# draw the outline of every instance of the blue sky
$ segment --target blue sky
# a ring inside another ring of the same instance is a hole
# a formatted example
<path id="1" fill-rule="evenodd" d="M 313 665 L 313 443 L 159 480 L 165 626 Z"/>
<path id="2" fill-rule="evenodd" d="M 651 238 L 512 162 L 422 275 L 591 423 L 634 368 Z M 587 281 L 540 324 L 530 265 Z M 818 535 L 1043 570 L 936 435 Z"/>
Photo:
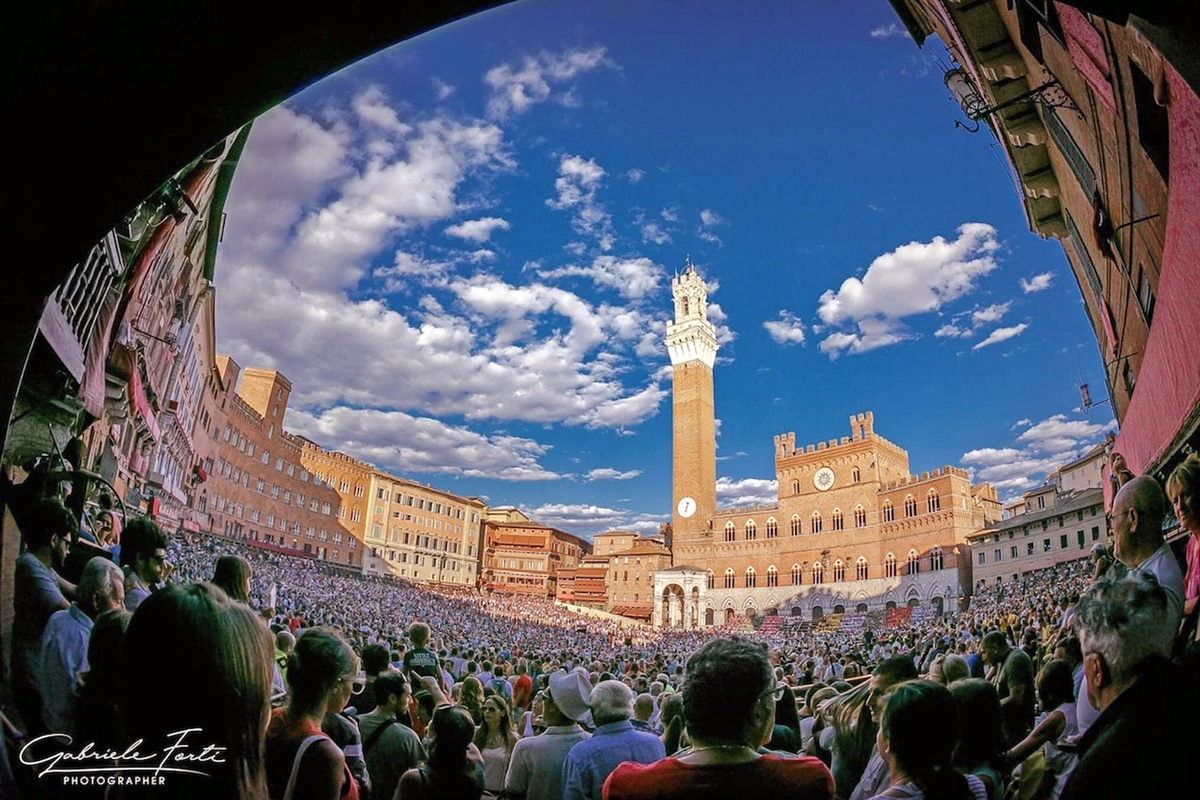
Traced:
<path id="1" fill-rule="evenodd" d="M 848 415 L 872 409 L 877 431 L 908 450 L 914 472 L 952 463 L 974 470 L 1009 496 L 1040 483 L 1047 469 L 1082 452 L 1112 424 L 1107 408 L 1079 410 L 1079 377 L 1102 398 L 1103 370 L 1077 288 L 1059 244 L 1030 234 L 999 146 L 987 133 L 962 133 L 936 60 L 949 61 L 936 39 L 918 50 L 885 2 L 730 2 L 698 5 L 685 2 L 525 2 L 489 11 L 388 49 L 308 88 L 256 122 L 234 183 L 218 265 L 218 345 L 244 365 L 275 366 L 295 383 L 288 428 L 405 476 L 524 509 L 544 521 L 584 535 L 615 526 L 651 530 L 670 517 L 670 369 L 662 339 L 670 308 L 670 276 L 689 255 L 707 279 L 722 344 L 715 373 L 721 501 L 761 502 L 774 496 L 772 435 L 792 430 L 803 443 L 848 435 Z"/>

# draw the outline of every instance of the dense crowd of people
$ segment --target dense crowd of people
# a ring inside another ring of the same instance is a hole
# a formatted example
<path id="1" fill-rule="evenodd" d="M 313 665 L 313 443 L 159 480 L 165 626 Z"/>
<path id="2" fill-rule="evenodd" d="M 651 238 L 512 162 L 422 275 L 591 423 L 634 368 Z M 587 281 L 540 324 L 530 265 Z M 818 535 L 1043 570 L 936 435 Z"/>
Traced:
<path id="1" fill-rule="evenodd" d="M 76 584 L 58 573 L 79 524 L 58 500 L 45 500 L 24 523 L 26 552 L 19 556 L 11 680 L 24 735 L 9 727 L 9 738 L 64 733 L 93 744 L 93 758 L 117 768 L 130 741 L 166 744 L 190 735 L 195 759 L 165 776 L 166 787 L 109 778 L 69 787 L 53 774 L 23 788 L 40 795 L 218 797 L 279 800 L 508 798 L 586 800 L 705 797 L 820 798 L 1077 798 L 1103 796 L 1169 796 L 1186 771 L 1198 714 L 1196 604 L 1200 568 L 1189 540 L 1186 576 L 1162 536 L 1168 501 L 1191 540 L 1200 541 L 1200 462 L 1193 455 L 1162 488 L 1152 478 L 1128 476 L 1113 500 L 1114 548 L 1007 582 L 978 587 L 965 610 L 897 625 L 856 629 L 658 630 L 575 613 L 547 599 L 357 575 L 333 566 L 209 535 L 168 536 L 150 518 L 131 519 L 116 539 L 108 531 L 98 544 L 119 547 L 115 558 L 87 559 Z M 25 757 L 5 764 L 1 781 L 21 781 Z"/>

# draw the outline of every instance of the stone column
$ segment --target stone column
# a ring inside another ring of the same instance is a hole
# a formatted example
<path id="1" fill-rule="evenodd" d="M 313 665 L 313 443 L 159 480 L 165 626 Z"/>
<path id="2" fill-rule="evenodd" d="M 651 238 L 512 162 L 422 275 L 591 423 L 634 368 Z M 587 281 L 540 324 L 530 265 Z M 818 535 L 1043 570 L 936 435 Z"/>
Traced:
<path id="1" fill-rule="evenodd" d="M 683 600 L 683 627 L 690 630 L 693 626 L 693 611 L 692 606 L 693 604 L 691 598 L 685 597 Z"/>
<path id="2" fill-rule="evenodd" d="M 669 620 L 668 627 L 678 627 L 680 615 L 679 598 L 673 594 L 671 594 L 668 601 L 669 605 Z"/>
<path id="3" fill-rule="evenodd" d="M 663 627 L 662 612 L 662 602 L 660 597 L 654 596 L 652 603 L 652 623 L 654 627 Z"/>

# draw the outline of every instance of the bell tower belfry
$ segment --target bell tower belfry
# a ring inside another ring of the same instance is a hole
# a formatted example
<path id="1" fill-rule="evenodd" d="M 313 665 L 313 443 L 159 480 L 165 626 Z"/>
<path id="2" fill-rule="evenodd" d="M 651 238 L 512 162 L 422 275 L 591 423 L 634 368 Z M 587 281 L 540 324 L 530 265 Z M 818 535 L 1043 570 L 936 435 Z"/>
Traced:
<path id="1" fill-rule="evenodd" d="M 685 270 L 673 278 L 674 321 L 666 326 L 666 343 L 673 369 L 673 503 L 672 522 L 675 542 L 702 538 L 710 534 L 709 522 L 716 509 L 715 418 L 713 383 L 713 368 L 718 345 L 715 328 L 707 317 L 707 291 L 703 280 L 688 259 Z"/>

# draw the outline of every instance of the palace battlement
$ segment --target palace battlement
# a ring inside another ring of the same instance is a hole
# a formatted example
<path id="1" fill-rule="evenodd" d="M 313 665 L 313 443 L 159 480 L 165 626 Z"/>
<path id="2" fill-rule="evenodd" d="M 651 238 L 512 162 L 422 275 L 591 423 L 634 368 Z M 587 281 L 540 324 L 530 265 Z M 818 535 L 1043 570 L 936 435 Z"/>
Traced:
<path id="1" fill-rule="evenodd" d="M 904 480 L 888 481 L 883 486 L 883 490 L 892 490 L 933 480 L 948 475 L 953 475 L 970 480 L 970 475 L 966 470 L 948 465 L 935 469 L 931 471 L 922 471 L 920 475 L 909 475 Z"/>
<path id="2" fill-rule="evenodd" d="M 905 452 L 897 445 L 873 431 L 873 412 L 868 411 L 852 415 L 849 419 L 852 435 L 839 438 L 813 443 L 797 447 L 795 443 L 795 432 L 789 432 L 774 436 L 774 441 L 777 461 L 799 455 L 823 452 L 869 440 L 885 444 L 901 452 Z"/>

